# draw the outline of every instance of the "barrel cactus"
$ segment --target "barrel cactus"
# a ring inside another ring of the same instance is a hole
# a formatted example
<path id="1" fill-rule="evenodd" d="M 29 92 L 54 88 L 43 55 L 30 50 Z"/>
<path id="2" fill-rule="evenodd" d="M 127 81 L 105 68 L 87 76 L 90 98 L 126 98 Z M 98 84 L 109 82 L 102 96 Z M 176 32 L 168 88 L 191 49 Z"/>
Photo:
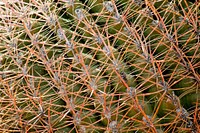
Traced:
<path id="1" fill-rule="evenodd" d="M 200 39 L 200 5 L 198 1 L 180 0 L 161 0 L 157 1 L 149 0 L 112 0 L 108 1 L 100 0 L 15 0 L 11 1 L 3 0 L 0 4 L 0 107 L 0 132 L 12 132 L 14 133 L 23 132 L 76 133 L 165 133 L 196 133 L 200 132 Z"/>

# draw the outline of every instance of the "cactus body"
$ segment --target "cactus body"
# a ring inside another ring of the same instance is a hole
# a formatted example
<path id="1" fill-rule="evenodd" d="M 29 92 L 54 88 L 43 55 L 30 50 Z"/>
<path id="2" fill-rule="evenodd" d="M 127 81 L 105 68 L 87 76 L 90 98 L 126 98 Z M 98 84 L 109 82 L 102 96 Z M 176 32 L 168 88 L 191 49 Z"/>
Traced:
<path id="1" fill-rule="evenodd" d="M 187 133 L 191 132 L 196 133 L 200 132 L 198 112 L 200 111 L 200 46 L 199 3 L 186 0 L 166 1 L 168 0 L 155 1 L 143 0 L 112 0 L 108 1 L 98 0 L 53 0 L 37 1 L 20 0 L 11 2 L 0 2 L 0 98 L 0 132 L 39 132 L 60 133 L 64 132 L 73 133 L 139 133 L 150 132 L 154 133 L 171 132 L 177 133 L 182 132 Z"/>

